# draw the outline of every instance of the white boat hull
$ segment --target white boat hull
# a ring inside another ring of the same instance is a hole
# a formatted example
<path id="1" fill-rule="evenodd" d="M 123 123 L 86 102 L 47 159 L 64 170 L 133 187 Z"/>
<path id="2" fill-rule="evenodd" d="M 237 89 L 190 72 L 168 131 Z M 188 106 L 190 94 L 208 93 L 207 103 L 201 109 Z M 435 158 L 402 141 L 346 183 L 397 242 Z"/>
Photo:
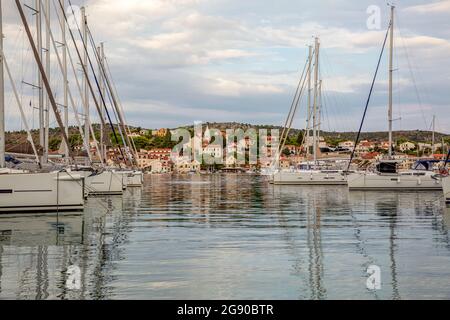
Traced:
<path id="1" fill-rule="evenodd" d="M 85 177 L 85 196 L 90 196 L 113 195 L 123 195 L 123 188 L 122 177 L 113 172 L 106 171 L 98 174 L 92 175 L 92 172 L 86 171 L 87 172 L 80 171 L 82 172 L 74 172 Z"/>
<path id="2" fill-rule="evenodd" d="M 412 173 L 408 174 L 404 173 L 396 174 L 381 174 L 369 173 L 353 174 L 349 175 L 348 180 L 349 190 L 388 190 L 411 191 L 423 191 L 442 190 L 442 184 L 440 179 L 436 177 L 428 171 L 424 176 L 423 173 Z"/>
<path id="3" fill-rule="evenodd" d="M 0 212 L 18 212 L 22 213 L 29 212 L 75 211 L 84 210 L 84 180 L 82 176 L 74 174 L 62 173 L 55 173 L 19 174 L 8 174 L 0 175 Z"/>
<path id="4" fill-rule="evenodd" d="M 447 204 L 450 204 L 450 177 L 447 177 L 443 178 L 442 182 L 444 194 L 444 197 Z"/>
<path id="5" fill-rule="evenodd" d="M 340 172 L 336 171 L 329 172 L 323 171 L 300 171 L 298 172 L 278 172 L 273 175 L 271 183 L 275 185 L 347 185 L 347 177 Z"/>
<path id="6" fill-rule="evenodd" d="M 144 175 L 142 172 L 138 171 L 120 171 L 115 173 L 121 176 L 122 176 L 122 182 L 124 187 L 139 187 L 143 186 L 144 179 Z"/>

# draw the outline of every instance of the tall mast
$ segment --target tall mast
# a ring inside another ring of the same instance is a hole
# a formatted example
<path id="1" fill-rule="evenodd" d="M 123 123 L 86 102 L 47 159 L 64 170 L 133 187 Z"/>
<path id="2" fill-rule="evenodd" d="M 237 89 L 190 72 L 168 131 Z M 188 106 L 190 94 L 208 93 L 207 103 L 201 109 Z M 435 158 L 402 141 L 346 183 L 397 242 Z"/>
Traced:
<path id="1" fill-rule="evenodd" d="M 42 75 L 39 71 L 38 73 L 38 81 L 39 95 L 38 99 L 39 117 L 39 143 L 41 148 L 44 148 L 45 144 L 45 136 L 44 113 L 44 89 Z M 42 41 L 42 31 L 41 6 L 41 0 L 35 0 L 36 16 L 36 31 L 37 29 L 36 38 L 36 42 L 37 50 L 39 55 L 39 59 L 42 61 L 43 56 Z M 41 162 L 45 162 L 45 156 L 44 156 Z"/>
<path id="2" fill-rule="evenodd" d="M 318 95 L 319 93 L 318 102 L 318 135 L 319 139 L 318 144 L 320 144 L 320 135 L 322 123 L 322 88 L 323 82 L 321 79 L 319 82 L 319 88 Z"/>
<path id="3" fill-rule="evenodd" d="M 306 140 L 307 150 L 307 160 L 310 154 L 310 149 L 309 145 L 310 141 L 311 119 L 311 106 L 312 98 L 311 94 L 312 90 L 312 66 L 313 54 L 313 50 L 312 46 L 309 46 L 309 55 L 308 76 L 308 88 L 307 109 L 307 130 L 306 134 L 307 134 Z"/>
<path id="4" fill-rule="evenodd" d="M 90 121 L 89 94 L 88 81 L 87 77 L 89 76 L 87 72 L 83 78 L 83 91 L 84 97 L 83 97 L 85 108 L 84 112 L 85 114 L 85 137 L 86 145 L 89 146 L 90 144 Z M 82 31 L 84 47 L 87 48 L 87 19 L 86 14 L 85 7 L 81 7 L 82 21 Z M 87 65 L 88 67 L 88 58 L 86 50 L 83 50 L 83 63 L 86 70 L 88 70 Z M 86 151 L 89 152 L 89 150 Z"/>
<path id="5" fill-rule="evenodd" d="M 313 118 L 313 124 L 314 128 L 313 135 L 313 139 L 314 165 L 318 164 L 317 163 L 317 154 L 318 138 L 317 134 L 318 122 L 317 115 L 318 117 L 318 107 L 319 85 L 319 55 L 320 47 L 319 38 L 316 37 L 315 42 L 315 60 L 314 83 L 314 95 Z"/>
<path id="6" fill-rule="evenodd" d="M 432 154 L 434 155 L 436 150 L 435 145 L 436 147 L 435 138 L 435 129 L 436 131 L 435 125 L 436 121 L 436 117 L 434 114 L 433 118 L 432 127 L 433 132 L 432 133 Z"/>
<path id="7" fill-rule="evenodd" d="M 42 76 L 42 80 L 46 90 L 47 94 L 49 97 L 51 106 L 53 110 L 56 120 L 61 131 L 63 140 L 68 144 L 68 138 L 64 130 L 64 125 L 59 113 L 57 104 L 54 97 L 51 87 L 46 74 L 45 69 L 40 58 L 39 52 L 37 48 L 35 43 L 24 12 L 20 0 L 15 0 L 16 5 L 18 10 L 28 39 L 34 56 L 35 62 L 37 63 L 39 71 Z"/>
<path id="8" fill-rule="evenodd" d="M 69 136 L 69 112 L 68 81 L 68 75 L 67 52 L 66 28 L 66 25 L 63 20 L 63 23 L 61 24 L 62 40 L 62 53 L 63 73 L 63 77 L 64 85 L 63 89 L 64 93 L 63 92 L 64 98 L 64 122 L 66 135 Z M 65 155 L 67 159 L 70 157 L 69 150 L 70 146 L 64 144 Z M 65 7 L 65 0 L 61 0 L 63 7 Z"/>
<path id="9" fill-rule="evenodd" d="M 392 158 L 393 154 L 393 71 L 394 73 L 393 66 L 394 40 L 394 11 L 395 7 L 391 5 L 391 10 L 390 43 L 389 66 L 389 108 L 388 112 L 389 128 L 389 157 Z"/>
<path id="10" fill-rule="evenodd" d="M 45 114 L 44 124 L 45 132 L 44 155 L 44 163 L 48 163 L 49 153 L 49 141 L 50 119 L 50 99 L 47 92 L 45 94 L 45 111 L 44 116 Z M 51 43 L 50 42 L 50 37 L 49 35 L 50 31 L 49 26 L 46 26 L 45 31 L 46 46 L 45 50 L 45 54 L 46 72 L 49 83 L 50 81 L 51 66 L 50 53 L 51 49 L 50 48 Z M 45 0 L 45 8 L 46 12 L 50 15 L 50 0 Z M 39 12 L 41 21 L 42 21 L 41 8 L 39 8 Z"/>
<path id="11" fill-rule="evenodd" d="M 5 160 L 5 149 L 6 145 L 5 140 L 5 108 L 4 87 L 4 69 L 3 64 L 4 66 L 3 57 L 3 24 L 2 7 L 2 3 L 0 0 L 0 168 L 5 168 L 6 165 Z"/>
<path id="12" fill-rule="evenodd" d="M 106 94 L 105 89 L 105 80 L 103 76 L 104 60 L 104 43 L 102 42 L 99 47 L 98 50 L 99 60 L 99 77 L 100 91 L 100 95 L 99 99 L 101 100 Z M 106 146 L 105 142 L 106 142 L 105 128 L 103 125 L 103 121 L 101 121 L 100 128 L 101 126 L 100 133 L 100 151 L 104 159 L 106 160 Z M 104 108 L 101 108 L 101 112 L 99 116 L 103 119 L 105 119 L 105 112 Z"/>

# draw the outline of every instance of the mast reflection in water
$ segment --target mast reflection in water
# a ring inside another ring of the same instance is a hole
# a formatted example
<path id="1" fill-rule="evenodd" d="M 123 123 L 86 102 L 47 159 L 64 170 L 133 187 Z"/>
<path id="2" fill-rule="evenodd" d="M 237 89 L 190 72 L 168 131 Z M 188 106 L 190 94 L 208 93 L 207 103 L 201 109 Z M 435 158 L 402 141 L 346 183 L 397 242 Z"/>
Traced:
<path id="1" fill-rule="evenodd" d="M 241 175 L 212 176 L 148 176 L 144 189 L 130 189 L 124 196 L 89 200 L 85 212 L 78 215 L 0 216 L 0 299 L 285 299 L 387 299 L 450 298 L 450 269 L 449 211 L 443 206 L 441 196 L 436 193 L 396 193 L 350 192 L 344 187 L 323 187 L 271 186 L 262 177 Z M 367 290 L 367 268 L 372 265 L 381 267 L 382 289 L 377 291 Z M 70 266 L 80 267 L 81 286 L 78 290 L 71 290 L 66 286 Z"/>

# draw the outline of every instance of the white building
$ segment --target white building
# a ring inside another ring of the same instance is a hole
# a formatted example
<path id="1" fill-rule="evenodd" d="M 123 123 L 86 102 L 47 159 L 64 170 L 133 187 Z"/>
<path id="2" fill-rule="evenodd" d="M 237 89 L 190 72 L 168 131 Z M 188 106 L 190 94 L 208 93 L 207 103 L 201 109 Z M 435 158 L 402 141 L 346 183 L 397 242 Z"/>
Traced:
<path id="1" fill-rule="evenodd" d="M 355 143 L 352 141 L 347 141 L 339 143 L 339 147 L 341 148 L 345 148 L 351 150 L 353 150 L 355 147 Z"/>
<path id="2" fill-rule="evenodd" d="M 400 151 L 403 152 L 414 150 L 416 147 L 417 146 L 413 143 L 409 142 L 404 142 L 406 143 L 402 143 L 399 147 Z"/>

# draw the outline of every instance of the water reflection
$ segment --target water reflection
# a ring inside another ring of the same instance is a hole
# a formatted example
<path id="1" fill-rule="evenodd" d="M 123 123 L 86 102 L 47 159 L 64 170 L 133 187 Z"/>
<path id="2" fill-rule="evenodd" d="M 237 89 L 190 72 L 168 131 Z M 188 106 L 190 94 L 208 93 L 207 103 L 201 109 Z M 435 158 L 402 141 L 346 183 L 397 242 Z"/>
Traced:
<path id="1" fill-rule="evenodd" d="M 0 299 L 231 299 L 389 299 L 450 298 L 450 282 L 441 280 L 450 278 L 449 209 L 445 211 L 438 193 L 396 193 L 350 192 L 344 187 L 317 187 L 271 186 L 261 177 L 233 175 L 189 176 L 161 176 L 147 176 L 145 187 L 130 190 L 122 197 L 90 199 L 83 215 L 35 216 L 0 216 Z M 372 292 L 366 288 L 367 268 L 371 265 L 381 266 L 382 274 L 382 290 Z M 81 290 L 68 290 L 66 285 L 68 267 L 79 266 L 81 273 Z"/>

